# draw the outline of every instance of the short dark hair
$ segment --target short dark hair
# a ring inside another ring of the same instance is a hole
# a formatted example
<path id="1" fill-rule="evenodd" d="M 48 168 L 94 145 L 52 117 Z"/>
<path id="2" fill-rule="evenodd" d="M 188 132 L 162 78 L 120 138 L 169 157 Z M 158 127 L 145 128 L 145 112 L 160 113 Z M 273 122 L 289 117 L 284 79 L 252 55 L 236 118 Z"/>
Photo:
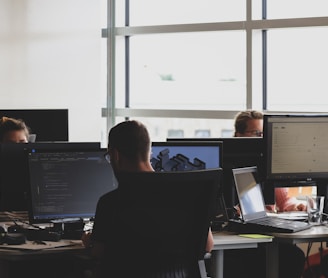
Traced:
<path id="1" fill-rule="evenodd" d="M 18 119 L 7 117 L 3 116 L 5 117 L 0 118 L 0 142 L 2 142 L 4 137 L 7 132 L 14 131 L 20 131 L 20 130 L 24 131 L 27 139 L 28 139 L 30 131 L 29 128 L 22 119 Z"/>
<path id="2" fill-rule="evenodd" d="M 129 120 L 120 123 L 114 126 L 110 131 L 108 137 L 108 149 L 116 149 L 123 155 L 129 159 L 136 161 L 145 161 L 149 160 L 149 155 L 150 147 L 151 143 L 149 134 L 147 129 L 145 125 L 138 121 L 134 120 Z"/>
<path id="3" fill-rule="evenodd" d="M 250 120 L 255 120 L 253 119 L 259 120 L 263 119 L 263 113 L 259 111 L 253 110 L 245 110 L 247 111 L 242 111 L 238 113 L 237 114 L 235 117 L 235 121 L 234 125 L 235 129 L 235 135 L 237 132 L 243 134 L 246 132 L 247 126 L 247 122 Z"/>

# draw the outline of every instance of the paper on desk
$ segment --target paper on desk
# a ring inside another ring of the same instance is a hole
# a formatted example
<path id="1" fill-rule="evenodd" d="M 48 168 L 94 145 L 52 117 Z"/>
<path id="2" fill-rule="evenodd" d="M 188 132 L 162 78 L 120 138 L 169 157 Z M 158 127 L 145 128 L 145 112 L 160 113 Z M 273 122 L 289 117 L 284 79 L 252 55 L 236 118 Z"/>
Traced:
<path id="1" fill-rule="evenodd" d="M 76 241 L 70 240 L 64 240 L 56 242 L 48 241 L 44 241 L 44 244 L 36 244 L 32 241 L 27 241 L 26 243 L 18 245 L 5 245 L 7 244 L 0 245 L 0 249 L 3 248 L 8 249 L 27 250 L 39 250 L 46 249 L 63 247 L 77 245 L 81 244 Z"/>
<path id="2" fill-rule="evenodd" d="M 253 238 L 257 239 L 266 238 L 273 238 L 273 236 L 260 234 L 240 234 L 238 235 L 242 237 Z"/>

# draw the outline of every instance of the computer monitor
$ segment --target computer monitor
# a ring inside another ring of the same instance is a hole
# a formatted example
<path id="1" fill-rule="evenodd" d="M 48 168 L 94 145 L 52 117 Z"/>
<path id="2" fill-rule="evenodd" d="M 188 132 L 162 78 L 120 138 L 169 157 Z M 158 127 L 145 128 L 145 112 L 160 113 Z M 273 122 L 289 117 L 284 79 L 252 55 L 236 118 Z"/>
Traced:
<path id="1" fill-rule="evenodd" d="M 28 153 L 29 175 L 29 219 L 31 223 L 61 222 L 83 219 L 84 221 L 89 220 L 95 216 L 96 206 L 99 199 L 102 195 L 113 190 L 118 186 L 112 170 L 104 156 L 106 149 L 100 149 L 98 150 L 73 150 L 59 151 L 41 150 L 31 151 Z"/>
<path id="2" fill-rule="evenodd" d="M 264 133 L 265 155 L 265 171 L 266 179 L 276 181 L 294 181 L 296 182 L 303 181 L 328 180 L 328 115 L 320 114 L 279 114 L 264 114 Z"/>
<path id="3" fill-rule="evenodd" d="M 215 169 L 222 168 L 222 143 L 217 141 L 193 141 L 182 140 L 178 141 L 152 142 L 151 155 L 151 163 L 154 170 L 160 172 L 183 171 L 195 171 L 205 169 Z M 212 229 L 216 229 L 216 223 L 226 216 L 222 212 L 222 197 L 222 185 L 221 182 L 218 186 L 218 196 L 216 197 L 218 201 L 216 205 L 217 217 L 213 221 Z"/>
<path id="4" fill-rule="evenodd" d="M 209 169 L 220 168 L 222 165 L 222 146 L 221 142 L 199 141 L 200 142 L 190 141 L 164 141 L 162 142 L 152 142 L 151 157 L 151 164 L 155 171 L 181 171 L 194 170 Z"/>
<path id="5" fill-rule="evenodd" d="M 43 141 L 69 141 L 69 128 L 68 109 L 0 109 L 0 117 L 6 116 L 18 119 L 22 119 L 31 130 L 31 132 L 34 136 L 30 138 L 40 142 Z"/>
<path id="6" fill-rule="evenodd" d="M 67 150 L 100 150 L 100 142 L 38 142 L 36 143 L 4 143 L 0 145 L 0 201 L 0 211 L 28 211 L 28 201 L 27 197 L 28 187 L 28 175 L 27 152 L 30 150 Z"/>
<path id="7" fill-rule="evenodd" d="M 222 166 L 223 172 L 222 183 L 222 187 L 224 199 L 227 208 L 231 208 L 238 203 L 238 199 L 235 188 L 232 170 L 234 168 L 257 166 L 260 181 L 262 185 L 266 203 L 274 203 L 274 192 L 271 186 L 266 186 L 263 175 L 263 155 L 264 151 L 263 146 L 263 138 L 259 137 L 223 137 L 221 138 L 167 138 L 167 142 L 176 141 L 189 141 L 200 142 L 204 141 L 217 142 L 221 142 L 222 146 Z"/>

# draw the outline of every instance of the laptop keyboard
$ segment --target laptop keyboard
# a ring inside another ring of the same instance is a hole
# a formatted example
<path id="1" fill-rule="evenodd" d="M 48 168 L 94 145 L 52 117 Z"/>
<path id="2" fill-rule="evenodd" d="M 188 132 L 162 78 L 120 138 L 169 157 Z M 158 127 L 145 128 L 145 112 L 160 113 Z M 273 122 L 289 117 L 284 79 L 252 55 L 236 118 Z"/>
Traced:
<path id="1" fill-rule="evenodd" d="M 262 224 L 265 225 L 270 226 L 275 225 L 273 226 L 279 225 L 277 226 L 282 225 L 292 224 L 293 221 L 277 219 L 278 218 L 265 218 L 263 219 L 257 219 L 256 223 Z"/>
<path id="2" fill-rule="evenodd" d="M 310 225 L 306 222 L 290 220 L 276 218 L 274 217 L 266 217 L 268 218 L 257 219 L 253 222 L 254 221 L 249 221 L 257 224 L 268 227 L 272 227 L 281 228 L 284 230 L 289 229 L 293 230 L 296 228 L 306 227 Z"/>

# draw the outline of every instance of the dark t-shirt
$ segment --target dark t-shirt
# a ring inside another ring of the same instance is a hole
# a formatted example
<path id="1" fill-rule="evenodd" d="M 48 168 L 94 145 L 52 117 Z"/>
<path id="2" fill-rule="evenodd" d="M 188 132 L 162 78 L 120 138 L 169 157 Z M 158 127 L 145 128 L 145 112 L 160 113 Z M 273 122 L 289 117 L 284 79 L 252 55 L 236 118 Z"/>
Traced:
<path id="1" fill-rule="evenodd" d="M 98 265 L 97 270 L 97 277 L 113 277 L 117 278 L 124 277 L 141 277 L 145 278 L 152 277 L 173 277 L 193 277 L 186 274 L 189 272 L 193 272 L 196 270 L 181 264 L 181 260 L 172 259 L 157 252 L 159 248 L 159 241 L 156 237 L 156 232 L 150 226 L 146 233 L 140 226 L 144 227 L 148 223 L 140 223 L 140 219 L 138 215 L 144 212 L 136 210 L 132 207 L 125 191 L 124 195 L 120 186 L 115 190 L 110 192 L 102 196 L 99 200 L 97 206 L 92 236 L 93 240 L 104 244 L 105 248 L 105 255 Z"/>

